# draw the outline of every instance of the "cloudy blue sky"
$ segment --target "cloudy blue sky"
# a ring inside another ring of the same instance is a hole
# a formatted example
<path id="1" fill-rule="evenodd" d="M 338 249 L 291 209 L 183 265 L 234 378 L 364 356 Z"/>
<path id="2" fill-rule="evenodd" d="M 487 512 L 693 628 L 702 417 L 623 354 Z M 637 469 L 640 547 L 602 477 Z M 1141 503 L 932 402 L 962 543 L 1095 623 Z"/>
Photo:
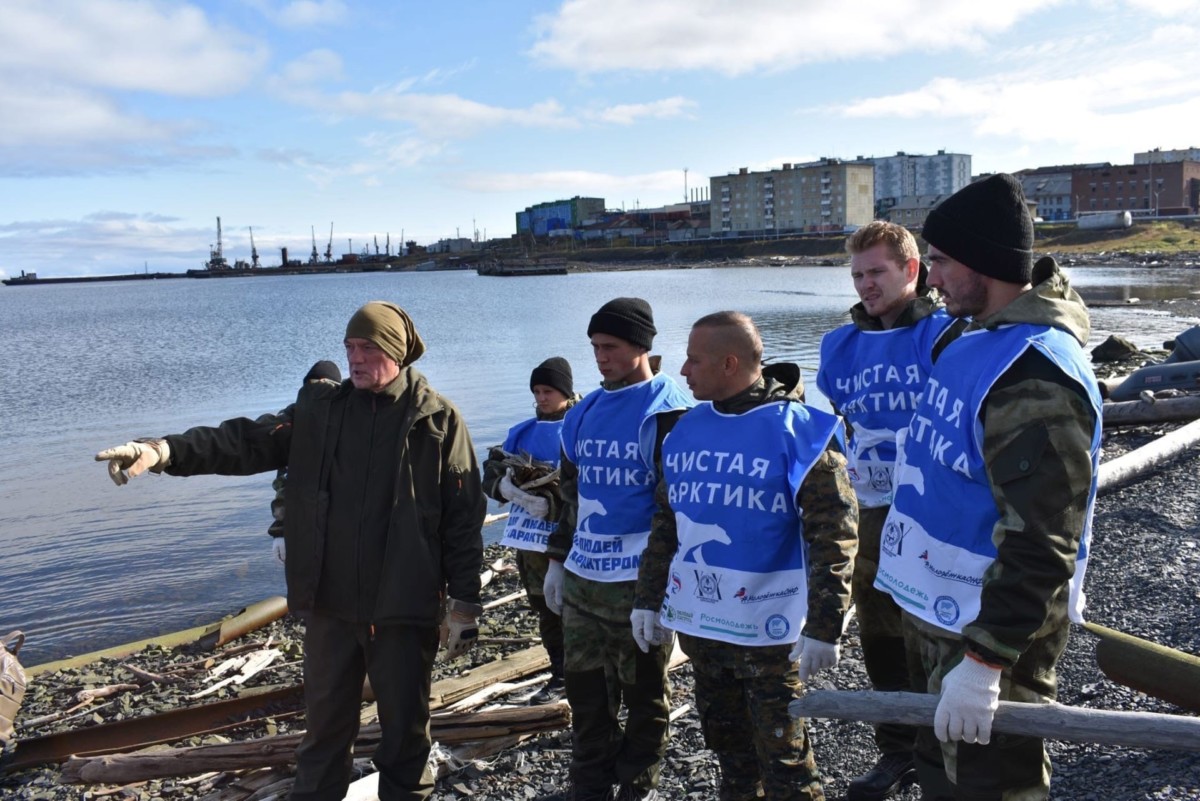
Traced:
<path id="1" fill-rule="evenodd" d="M 0 55 L 0 274 L 32 269 L 44 276 L 183 269 L 201 266 L 221 216 L 229 258 L 248 258 L 250 227 L 265 264 L 277 264 L 280 245 L 306 259 L 313 226 L 322 251 L 332 222 L 335 255 L 390 234 L 426 244 L 446 236 L 512 235 L 516 209 L 575 194 L 605 197 L 610 208 L 682 201 L 686 174 L 690 188 L 740 167 L 759 169 L 817 158 L 947 150 L 972 154 L 975 173 L 1068 162 L 1129 162 L 1137 150 L 1200 146 L 1200 0 L 462 0 L 456 3 L 400 0 L 2 0 Z"/>

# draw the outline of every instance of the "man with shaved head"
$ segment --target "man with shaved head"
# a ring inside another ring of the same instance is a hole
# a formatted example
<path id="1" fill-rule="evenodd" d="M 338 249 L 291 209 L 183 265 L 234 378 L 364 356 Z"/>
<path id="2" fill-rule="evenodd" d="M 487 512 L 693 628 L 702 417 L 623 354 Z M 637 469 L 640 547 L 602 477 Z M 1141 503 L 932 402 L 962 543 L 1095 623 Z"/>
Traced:
<path id="1" fill-rule="evenodd" d="M 696 700 L 707 745 L 716 753 L 721 769 L 720 801 L 824 799 L 824 793 L 803 720 L 791 718 L 787 704 L 801 693 L 801 681 L 837 663 L 856 544 L 857 505 L 846 469 L 842 425 L 835 416 L 804 406 L 799 367 L 785 363 L 762 366 L 762 338 L 750 317 L 725 310 L 700 318 L 692 328 L 682 373 L 699 404 L 682 416 L 664 442 L 653 529 L 641 561 L 631 623 L 635 640 L 644 651 L 666 628 L 675 630 L 694 667 Z"/>

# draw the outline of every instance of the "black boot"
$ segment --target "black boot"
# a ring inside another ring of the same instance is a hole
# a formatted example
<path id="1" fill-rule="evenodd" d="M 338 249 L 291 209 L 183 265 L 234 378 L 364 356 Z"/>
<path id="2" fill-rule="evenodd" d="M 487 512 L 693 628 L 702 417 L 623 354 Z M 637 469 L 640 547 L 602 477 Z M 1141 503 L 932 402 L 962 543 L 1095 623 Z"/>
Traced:
<path id="1" fill-rule="evenodd" d="M 531 697 L 528 702 L 532 705 L 542 705 L 552 703 L 557 701 L 564 697 L 565 693 L 565 682 L 562 676 L 552 676 L 545 686 Z"/>
<path id="2" fill-rule="evenodd" d="M 902 788 L 917 782 L 917 773 L 911 752 L 897 752 L 883 755 L 872 769 L 865 774 L 851 781 L 848 788 L 847 801 L 880 801 L 890 797 Z"/>

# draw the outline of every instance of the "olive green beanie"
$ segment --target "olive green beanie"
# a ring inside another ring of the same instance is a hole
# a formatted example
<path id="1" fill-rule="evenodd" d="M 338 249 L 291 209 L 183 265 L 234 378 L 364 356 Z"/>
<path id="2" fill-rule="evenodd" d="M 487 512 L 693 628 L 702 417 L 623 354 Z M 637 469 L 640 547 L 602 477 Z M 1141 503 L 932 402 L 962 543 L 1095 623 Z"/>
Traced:
<path id="1" fill-rule="evenodd" d="M 377 345 L 402 368 L 415 362 L 425 351 L 425 346 L 408 314 L 397 305 L 384 301 L 371 301 L 357 310 L 347 324 L 345 338 L 366 338 Z"/>

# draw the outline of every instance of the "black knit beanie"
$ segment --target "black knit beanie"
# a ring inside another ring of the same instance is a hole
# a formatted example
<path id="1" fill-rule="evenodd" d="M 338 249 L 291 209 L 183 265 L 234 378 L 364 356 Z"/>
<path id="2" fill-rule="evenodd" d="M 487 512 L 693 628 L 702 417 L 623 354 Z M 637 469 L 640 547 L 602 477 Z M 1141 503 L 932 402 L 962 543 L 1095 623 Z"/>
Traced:
<path id="1" fill-rule="evenodd" d="M 530 378 L 530 390 L 536 385 L 549 386 L 559 391 L 568 399 L 574 397 L 572 369 L 568 361 L 561 357 L 551 357 L 544 361 L 532 371 Z"/>
<path id="2" fill-rule="evenodd" d="M 303 382 L 307 383 L 310 381 L 323 379 L 330 380 L 337 383 L 341 383 L 342 379 L 340 370 L 334 362 L 326 360 L 322 360 L 315 363 L 304 377 Z"/>
<path id="3" fill-rule="evenodd" d="M 653 339 L 657 332 L 653 322 L 652 310 L 648 302 L 640 298 L 617 298 L 605 304 L 591 317 L 587 331 L 589 337 L 596 333 L 606 334 L 617 337 L 648 350 L 652 347 Z"/>
<path id="4" fill-rule="evenodd" d="M 930 212 L 921 233 L 926 242 L 974 271 L 1008 283 L 1023 284 L 1030 282 L 1032 269 L 1033 224 L 1020 182 L 1009 174 L 997 174 L 966 186 L 949 197 Z"/>

